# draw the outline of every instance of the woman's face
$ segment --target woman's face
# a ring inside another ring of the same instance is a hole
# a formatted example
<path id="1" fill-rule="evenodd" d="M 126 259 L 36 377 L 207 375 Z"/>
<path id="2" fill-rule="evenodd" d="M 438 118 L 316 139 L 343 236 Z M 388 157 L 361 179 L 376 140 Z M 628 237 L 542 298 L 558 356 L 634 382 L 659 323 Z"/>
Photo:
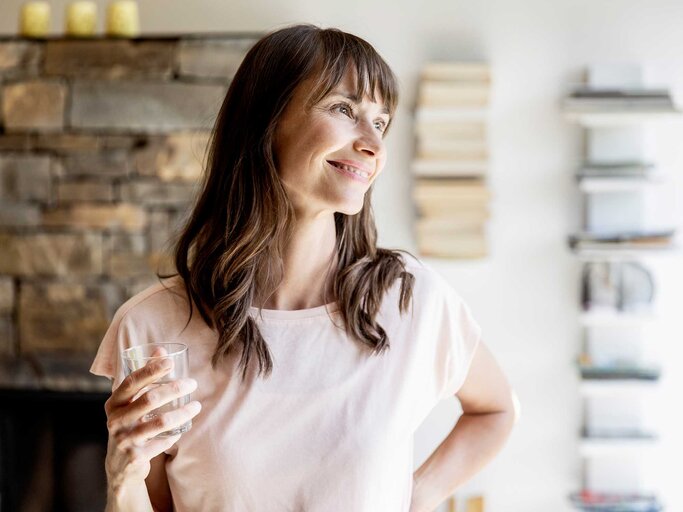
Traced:
<path id="1" fill-rule="evenodd" d="M 306 108 L 306 103 L 312 91 L 312 80 L 303 81 L 296 90 L 276 130 L 275 141 L 275 152 L 279 175 L 298 215 L 315 216 L 325 212 L 355 214 L 361 210 L 365 193 L 383 169 L 387 157 L 382 135 L 388 125 L 390 116 L 383 103 L 375 103 L 370 97 L 354 98 L 356 87 L 354 70 L 347 73 L 341 82 L 325 97 L 310 108 Z"/>

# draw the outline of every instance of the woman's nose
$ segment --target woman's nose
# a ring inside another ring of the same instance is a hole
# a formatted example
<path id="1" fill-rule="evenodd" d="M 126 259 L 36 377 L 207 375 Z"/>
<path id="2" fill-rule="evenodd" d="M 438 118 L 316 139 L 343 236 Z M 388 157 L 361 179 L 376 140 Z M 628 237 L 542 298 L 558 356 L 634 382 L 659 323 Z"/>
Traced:
<path id="1" fill-rule="evenodd" d="M 354 149 L 376 157 L 382 156 L 385 150 L 383 140 L 381 136 L 382 134 L 374 127 L 372 123 L 364 122 L 359 124 L 359 132 L 354 143 Z"/>

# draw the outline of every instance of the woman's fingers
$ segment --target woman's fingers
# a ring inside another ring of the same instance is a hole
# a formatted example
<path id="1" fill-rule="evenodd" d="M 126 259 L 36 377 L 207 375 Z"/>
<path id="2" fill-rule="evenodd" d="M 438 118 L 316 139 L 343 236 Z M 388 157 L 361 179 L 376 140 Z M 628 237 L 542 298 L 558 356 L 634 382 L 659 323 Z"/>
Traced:
<path id="1" fill-rule="evenodd" d="M 112 414 L 111 422 L 116 425 L 123 426 L 129 425 L 135 423 L 140 418 L 164 405 L 174 400 L 185 396 L 196 390 L 197 386 L 196 380 L 188 378 L 174 381 L 157 385 L 140 396 L 134 401 L 127 406 L 121 408 Z"/>
<path id="2" fill-rule="evenodd" d="M 128 404 L 136 395 L 142 389 L 158 380 L 165 375 L 171 370 L 172 363 L 169 359 L 163 360 L 154 360 L 143 367 L 133 372 L 124 379 L 119 387 L 115 389 L 105 405 L 107 412 L 117 407 Z"/>
<path id="3" fill-rule="evenodd" d="M 201 411 L 201 405 L 198 401 L 193 401 L 178 409 L 158 414 L 151 419 L 140 423 L 128 430 L 122 431 L 117 434 L 118 442 L 119 447 L 124 450 L 134 447 L 136 448 L 145 446 L 150 439 L 162 433 L 173 429 L 179 427 L 194 418 Z"/>

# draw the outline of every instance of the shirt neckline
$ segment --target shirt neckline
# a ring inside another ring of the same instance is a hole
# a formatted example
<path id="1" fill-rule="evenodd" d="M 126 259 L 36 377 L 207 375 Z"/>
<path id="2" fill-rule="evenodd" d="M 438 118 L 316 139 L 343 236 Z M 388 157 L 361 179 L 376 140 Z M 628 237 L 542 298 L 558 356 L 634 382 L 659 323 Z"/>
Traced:
<path id="1" fill-rule="evenodd" d="M 326 317 L 338 311 L 339 307 L 337 302 L 334 302 L 312 308 L 295 310 L 260 309 L 253 306 L 250 307 L 250 312 L 258 318 L 284 320 L 295 320 L 307 318 Z"/>

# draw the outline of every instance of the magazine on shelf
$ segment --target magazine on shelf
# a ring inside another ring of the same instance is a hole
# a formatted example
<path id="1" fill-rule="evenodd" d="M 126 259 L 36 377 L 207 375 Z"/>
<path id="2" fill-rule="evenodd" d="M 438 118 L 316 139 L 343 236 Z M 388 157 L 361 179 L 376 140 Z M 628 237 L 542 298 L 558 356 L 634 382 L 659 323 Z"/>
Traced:
<path id="1" fill-rule="evenodd" d="M 581 510 L 595 512 L 659 512 L 663 510 L 662 506 L 655 495 L 648 494 L 624 493 L 603 493 L 587 490 L 570 494 L 570 500 L 572 504 Z"/>
<path id="2" fill-rule="evenodd" d="M 673 248 L 673 244 L 672 240 L 675 230 L 666 230 L 664 231 L 642 231 L 607 233 L 581 233 L 569 236 L 569 242 L 570 248 L 578 250 L 593 249 L 666 249 Z"/>
<path id="3" fill-rule="evenodd" d="M 657 368 L 619 365 L 601 366 L 579 365 L 582 379 L 587 380 L 648 380 L 655 381 L 660 378 L 660 370 Z"/>
<path id="4" fill-rule="evenodd" d="M 658 435 L 655 433 L 646 431 L 636 428 L 630 428 L 626 427 L 622 428 L 616 428 L 612 427 L 608 428 L 594 427 L 584 426 L 582 430 L 582 439 L 587 440 L 619 439 L 636 440 L 654 440 L 658 439 Z"/>
<path id="5" fill-rule="evenodd" d="M 582 88 L 572 92 L 564 101 L 565 109 L 571 111 L 596 112 L 622 110 L 635 111 L 675 111 L 675 106 L 668 91 L 657 89 L 604 89 Z"/>

